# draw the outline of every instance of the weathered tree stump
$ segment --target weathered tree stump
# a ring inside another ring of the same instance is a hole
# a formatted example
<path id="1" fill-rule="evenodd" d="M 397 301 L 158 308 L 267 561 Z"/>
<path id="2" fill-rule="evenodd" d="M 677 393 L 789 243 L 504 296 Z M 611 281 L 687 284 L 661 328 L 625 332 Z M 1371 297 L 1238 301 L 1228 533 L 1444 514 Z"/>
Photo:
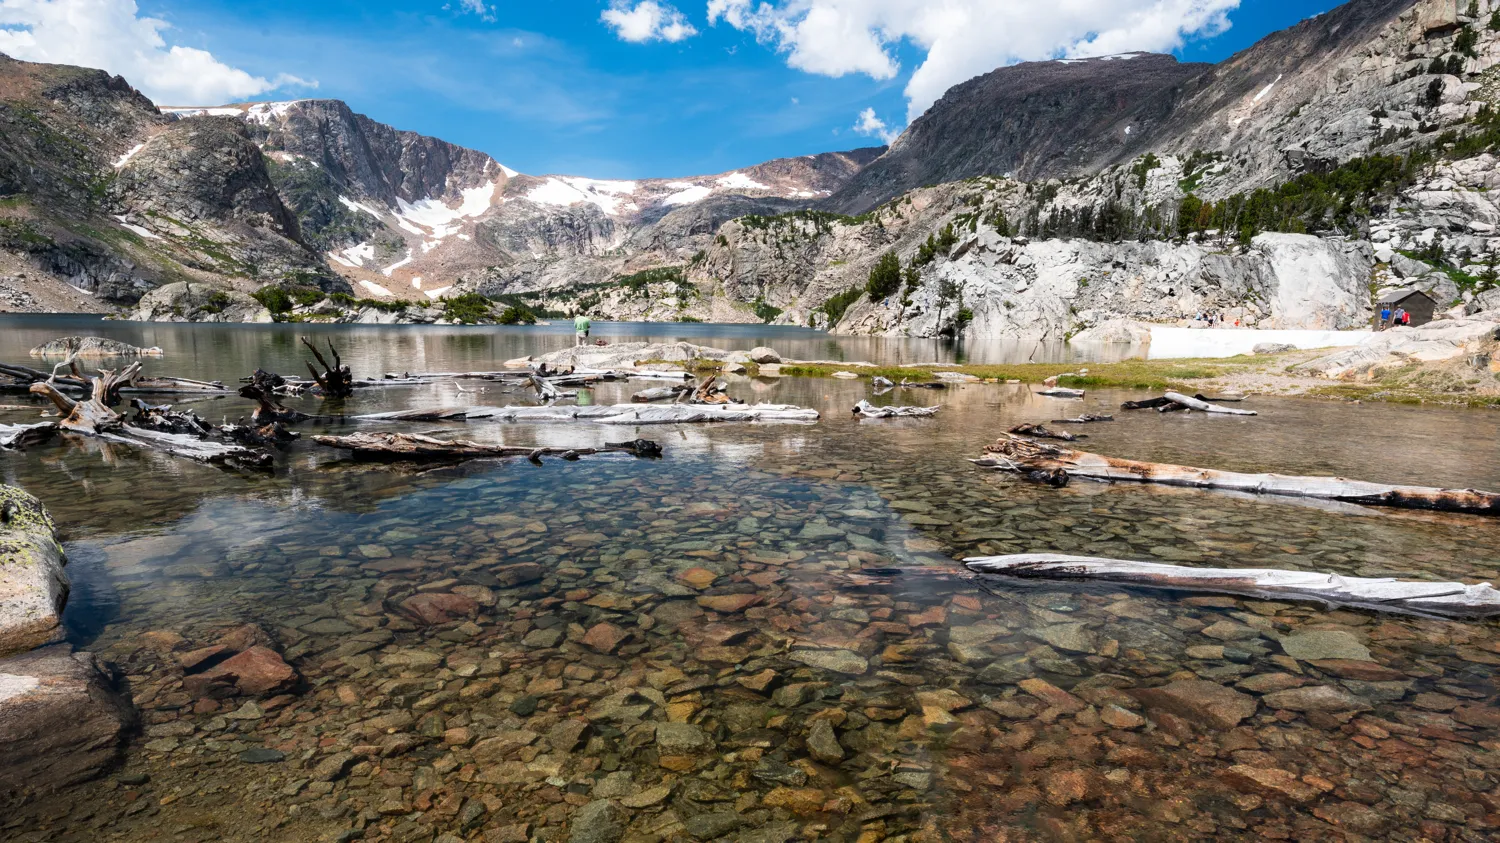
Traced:
<path id="1" fill-rule="evenodd" d="M 314 345 L 305 337 L 300 340 L 311 352 L 324 371 L 321 374 L 311 362 L 306 363 L 309 371 L 325 397 L 337 399 L 349 398 L 353 393 L 353 379 L 351 369 L 343 364 L 331 340 L 326 342 L 334 362 L 331 366 Z"/>

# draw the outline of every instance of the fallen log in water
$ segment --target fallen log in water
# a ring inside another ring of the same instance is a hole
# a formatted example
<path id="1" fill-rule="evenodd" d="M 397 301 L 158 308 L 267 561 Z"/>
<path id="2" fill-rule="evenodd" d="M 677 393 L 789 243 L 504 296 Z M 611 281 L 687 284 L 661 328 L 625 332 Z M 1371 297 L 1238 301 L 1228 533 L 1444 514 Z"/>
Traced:
<path id="1" fill-rule="evenodd" d="M 1267 569 L 1231 569 L 1197 568 L 1155 563 L 1038 553 L 965 559 L 966 568 L 977 573 L 1041 579 L 1079 579 L 1168 589 L 1248 595 L 1263 598 L 1305 600 L 1372 609 L 1459 618 L 1500 617 L 1500 592 L 1487 583 L 1472 585 L 1456 582 L 1422 582 L 1383 578 L 1346 577 L 1338 574 Z"/>
<path id="2" fill-rule="evenodd" d="M 1121 410 L 1131 411 L 1132 410 L 1157 409 L 1176 404 L 1171 399 L 1160 397 L 1138 401 L 1128 401 L 1121 404 Z"/>
<path id="3" fill-rule="evenodd" d="M 470 459 L 524 457 L 539 465 L 543 456 L 555 456 L 570 461 L 586 456 L 604 453 L 625 453 L 639 457 L 660 457 L 663 449 L 651 440 L 639 439 L 623 443 L 608 443 L 604 448 L 537 448 L 486 444 L 465 440 L 442 440 L 418 434 L 394 433 L 359 433 L 347 436 L 316 436 L 312 439 L 320 445 L 352 451 L 357 458 L 393 461 L 407 460 L 428 461 L 454 461 Z"/>
<path id="4" fill-rule="evenodd" d="M 1237 409 L 1225 407 L 1207 402 L 1198 398 L 1192 398 L 1177 392 L 1166 392 L 1164 397 L 1173 402 L 1189 408 L 1203 412 L 1218 414 L 1249 416 L 1258 415 L 1255 411 Z"/>
<path id="5" fill-rule="evenodd" d="M 656 387 L 650 388 L 634 393 L 631 398 L 632 403 L 649 403 L 657 401 L 672 400 L 684 394 L 691 392 L 692 387 L 687 385 L 676 385 L 678 386 Z"/>
<path id="6" fill-rule="evenodd" d="M 1105 481 L 1130 481 L 1265 494 L 1326 499 L 1375 506 L 1500 516 L 1500 494 L 1475 490 L 1454 490 L 1409 486 L 1400 486 L 1330 477 L 1238 473 L 1170 464 L 1143 462 L 1104 456 L 1008 435 L 986 449 L 986 457 L 970 461 L 982 467 L 1015 471 L 1062 469 L 1072 476 Z"/>
<path id="7" fill-rule="evenodd" d="M 127 425 L 121 416 L 104 404 L 102 398 L 138 372 L 141 364 L 137 363 L 118 373 L 103 370 L 94 378 L 91 398 L 75 401 L 46 382 L 33 384 L 29 390 L 52 401 L 62 417 L 59 427 L 65 432 L 94 437 L 107 441 L 154 449 L 206 463 L 251 468 L 268 468 L 273 460 L 269 452 L 204 439 L 179 433 L 161 432 Z"/>
<path id="8" fill-rule="evenodd" d="M 1040 425 L 1022 423 L 1010 429 L 1008 433 L 1064 441 L 1074 441 L 1087 436 L 1082 436 L 1063 431 L 1053 431 Z"/>
<path id="9" fill-rule="evenodd" d="M 49 421 L 35 424 L 21 425 L 0 424 L 0 449 L 19 450 L 35 444 L 39 444 L 49 440 L 55 436 L 59 429 L 57 424 Z"/>
<path id="10" fill-rule="evenodd" d="M 818 411 L 787 405 L 633 405 L 620 405 L 541 407 L 474 407 L 395 411 L 353 417 L 357 421 L 459 421 L 509 423 L 540 422 L 578 422 L 631 425 L 724 422 L 816 422 L 820 417 Z"/>
<path id="11" fill-rule="evenodd" d="M 939 411 L 940 407 L 916 407 L 912 406 L 902 407 L 876 407 L 862 400 L 853 409 L 853 415 L 869 419 L 877 419 L 903 417 L 932 417 Z"/>
<path id="12" fill-rule="evenodd" d="M 1081 424 L 1103 422 L 1114 422 L 1113 416 L 1105 415 L 1098 415 L 1084 414 L 1076 418 L 1066 419 L 1054 419 L 1051 423 L 1058 424 Z"/>
<path id="13" fill-rule="evenodd" d="M 1035 394 L 1042 396 L 1062 398 L 1070 398 L 1079 399 L 1084 398 L 1086 394 L 1084 390 L 1078 390 L 1061 387 L 1050 387 L 1046 389 L 1037 391 Z"/>

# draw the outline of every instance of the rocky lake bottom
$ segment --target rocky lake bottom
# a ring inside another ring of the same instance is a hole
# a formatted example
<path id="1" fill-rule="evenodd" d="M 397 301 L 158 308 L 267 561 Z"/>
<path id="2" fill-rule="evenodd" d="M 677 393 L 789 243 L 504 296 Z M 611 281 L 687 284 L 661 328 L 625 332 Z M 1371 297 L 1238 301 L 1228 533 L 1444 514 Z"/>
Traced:
<path id="1" fill-rule="evenodd" d="M 1012 425 L 1107 411 L 1140 393 L 1097 392 L 1078 402 L 1039 398 L 1021 385 L 967 385 L 940 392 L 897 390 L 879 403 L 942 404 L 935 419 L 854 421 L 848 409 L 870 393 L 864 381 L 736 379 L 733 395 L 819 408 L 819 424 L 643 427 L 427 424 L 404 428 L 517 444 L 584 446 L 641 435 L 662 443 L 665 459 L 481 462 L 445 468 L 358 464 L 303 440 L 272 476 L 245 475 L 78 441 L 5 458 L 5 480 L 42 498 L 63 530 L 74 587 L 67 618 L 73 642 L 113 664 L 142 718 L 117 771 L 0 817 L 0 838 L 18 841 L 572 841 L 725 841 L 1490 840 L 1500 831 L 1500 623 L 1447 621 L 1295 603 L 1062 582 L 982 582 L 962 575 L 963 556 L 1047 551 L 1229 567 L 1274 567 L 1420 579 L 1500 580 L 1500 521 L 1187 490 L 1079 483 L 1057 491 L 979 470 L 965 462 Z M 1500 488 L 1494 412 L 1263 399 L 1254 418 L 1116 413 L 1117 422 L 1079 427 L 1090 450 L 1141 459 L 1444 486 Z M 349 410 L 525 401 L 523 396 L 439 386 L 362 391 Z M 612 404 L 639 386 L 604 384 L 585 400 Z M 245 411 L 233 400 L 194 406 L 205 417 Z M 887 584 L 852 574 L 901 567 Z"/>

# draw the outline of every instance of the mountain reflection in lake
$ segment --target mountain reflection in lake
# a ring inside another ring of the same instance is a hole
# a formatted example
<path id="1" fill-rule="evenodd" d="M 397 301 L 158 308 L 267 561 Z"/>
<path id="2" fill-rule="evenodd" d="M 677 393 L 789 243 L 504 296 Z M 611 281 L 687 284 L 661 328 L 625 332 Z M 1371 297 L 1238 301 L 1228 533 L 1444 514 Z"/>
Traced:
<path id="1" fill-rule="evenodd" d="M 302 441 L 272 476 L 244 475 L 92 443 L 70 442 L 5 457 L 6 480 L 41 497 L 63 528 L 77 586 L 67 619 L 77 642 L 117 665 L 144 718 L 118 773 L 0 820 L 6 840 L 387 840 L 391 841 L 908 840 L 1491 839 L 1500 816 L 1497 624 L 1437 621 L 1296 604 L 1063 583 L 991 584 L 913 573 L 888 586 L 854 586 L 846 572 L 888 566 L 954 572 L 962 556 L 1043 550 L 1232 567 L 1276 567 L 1435 579 L 1500 580 L 1500 522 L 1470 517 L 1388 512 L 1176 489 L 1083 484 L 1053 491 L 977 470 L 964 462 L 1011 425 L 1106 411 L 1134 395 L 1101 391 L 1080 402 L 1039 398 L 1017 384 L 892 393 L 881 402 L 943 405 L 933 420 L 854 421 L 848 409 L 869 393 L 864 381 L 731 378 L 732 395 L 819 408 L 818 425 L 607 429 L 584 425 L 423 424 L 404 428 L 508 443 L 584 446 L 641 435 L 662 442 L 665 459 L 474 463 L 448 468 L 363 465 Z M 1260 398 L 1254 419 L 1143 412 L 1085 428 L 1090 449 L 1143 459 L 1452 486 L 1500 487 L 1495 413 Z M 354 328 L 327 330 L 361 377 L 385 370 L 490 369 L 565 335 Z M 229 380 L 260 366 L 295 372 L 301 359 L 291 327 L 129 326 L 137 334 L 102 333 L 169 350 L 153 370 Z M 294 692 L 266 698 L 193 694 L 180 662 L 243 624 L 259 624 L 303 678 Z M 479 395 L 447 385 L 361 391 L 347 410 L 529 401 L 487 383 Z M 934 349 L 847 345 L 849 358 L 930 360 Z M 770 344 L 787 355 L 829 357 L 765 330 L 716 345 Z M 60 332 L 48 325 L 6 333 L 0 360 Z M 248 402 L 228 398 L 193 405 L 206 418 L 244 415 Z M 632 385 L 606 383 L 587 397 L 596 404 L 627 400 Z M 5 410 L 3 421 L 32 419 L 36 411 Z"/>

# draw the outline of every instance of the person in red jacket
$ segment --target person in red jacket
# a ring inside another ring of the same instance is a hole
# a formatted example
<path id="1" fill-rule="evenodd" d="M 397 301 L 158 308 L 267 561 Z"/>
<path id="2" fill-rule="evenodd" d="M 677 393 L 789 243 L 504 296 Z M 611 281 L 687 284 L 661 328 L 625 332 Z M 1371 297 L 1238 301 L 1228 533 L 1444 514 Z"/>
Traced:
<path id="1" fill-rule="evenodd" d="M 1403 326 L 1410 326 L 1410 313 L 1403 308 L 1401 314 L 1401 318 Z"/>

